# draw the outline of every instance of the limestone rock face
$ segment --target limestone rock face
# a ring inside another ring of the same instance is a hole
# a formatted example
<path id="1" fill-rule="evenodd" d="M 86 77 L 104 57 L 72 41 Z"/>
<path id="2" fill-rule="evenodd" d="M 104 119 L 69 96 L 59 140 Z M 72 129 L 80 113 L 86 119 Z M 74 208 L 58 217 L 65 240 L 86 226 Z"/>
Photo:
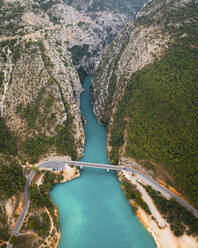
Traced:
<path id="1" fill-rule="evenodd" d="M 96 68 L 94 73 L 93 88 L 93 98 L 94 112 L 100 122 L 106 122 L 110 119 L 110 114 L 115 107 L 128 81 L 133 73 L 141 69 L 145 66 L 152 63 L 156 58 L 161 56 L 168 46 L 171 41 L 170 35 L 166 32 L 162 32 L 162 27 L 158 25 L 151 26 L 138 24 L 138 18 L 137 20 L 127 25 L 117 36 L 114 40 L 103 52 L 101 56 L 100 62 Z"/>
<path id="2" fill-rule="evenodd" d="M 2 77 L 0 88 L 0 105 L 1 115 L 4 119 L 9 129 L 22 141 L 41 135 L 48 137 L 54 137 L 57 133 L 57 129 L 66 122 L 68 118 L 72 119 L 71 130 L 77 150 L 77 157 L 82 156 L 84 141 L 84 133 L 81 120 L 81 115 L 79 107 L 80 103 L 80 96 L 82 89 L 78 75 L 73 65 L 67 42 L 68 38 L 65 28 L 65 20 L 64 25 L 60 24 L 54 24 L 49 15 L 45 5 L 40 10 L 38 1 L 35 5 L 30 1 L 23 2 L 21 1 L 9 2 L 5 1 L 2 10 L 2 17 L 7 10 L 7 17 L 8 21 L 4 20 L 4 24 L 16 21 L 17 25 L 12 28 L 4 30 L 0 38 L 1 46 L 0 69 Z M 15 15 L 13 12 L 15 8 L 19 8 Z"/>
<path id="3" fill-rule="evenodd" d="M 116 0 L 112 1 L 92 1 L 76 0 L 72 1 L 66 0 L 64 4 L 60 3 L 54 5 L 50 11 L 50 16 L 59 23 L 64 24 L 68 39 L 68 45 L 72 55 L 72 59 L 75 66 L 78 70 L 83 68 L 88 74 L 93 72 L 95 66 L 104 47 L 114 38 L 124 25 L 134 19 L 138 11 L 142 6 L 146 0 L 136 1 L 138 0 L 130 1 L 124 1 L 124 2 Z"/>

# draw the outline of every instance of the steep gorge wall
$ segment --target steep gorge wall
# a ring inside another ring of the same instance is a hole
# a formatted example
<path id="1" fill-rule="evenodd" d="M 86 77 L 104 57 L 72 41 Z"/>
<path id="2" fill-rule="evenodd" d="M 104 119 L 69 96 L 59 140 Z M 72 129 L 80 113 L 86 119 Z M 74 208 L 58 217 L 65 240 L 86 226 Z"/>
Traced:
<path id="1" fill-rule="evenodd" d="M 84 148 L 84 133 L 80 108 L 80 96 L 82 88 L 78 74 L 74 67 L 67 43 L 68 38 L 64 25 L 58 25 L 52 22 L 50 18 L 40 6 L 34 1 L 1 1 L 0 20 L 1 25 L 0 48 L 0 137 L 0 190 L 1 194 L 0 203 L 0 242 L 2 247 L 6 247 L 6 243 L 9 239 L 18 217 L 22 210 L 24 205 L 24 191 L 25 181 L 30 171 L 29 165 L 49 156 L 64 155 L 68 155 L 67 159 L 77 159 L 82 156 Z M 26 224 L 30 223 L 27 230 L 23 236 L 19 235 L 16 247 L 45 247 L 44 241 L 47 238 L 48 232 L 45 227 L 49 227 L 55 225 L 53 229 L 53 245 L 56 246 L 60 237 L 57 211 L 51 201 L 47 191 L 44 202 L 38 190 L 37 197 L 42 204 L 33 210 L 29 209 L 28 217 L 26 220 Z M 46 209 L 51 210 L 49 215 Z M 50 221 L 53 215 L 52 224 Z"/>
<path id="2" fill-rule="evenodd" d="M 1 11 L 3 17 L 6 11 L 10 24 L 14 18 L 18 26 L 14 30 L 10 29 L 9 35 L 7 34 L 8 30 L 5 30 L 0 39 L 1 43 L 1 57 L 0 70 L 2 75 L 0 100 L 1 114 L 5 121 L 8 127 L 18 139 L 17 143 L 19 152 L 22 158 L 24 153 L 26 154 L 25 158 L 30 156 L 32 161 L 36 161 L 42 152 L 35 149 L 37 148 L 30 144 L 29 140 L 34 140 L 36 144 L 39 139 L 43 143 L 41 148 L 45 154 L 51 152 L 60 153 L 69 152 L 69 155 L 78 158 L 82 156 L 84 141 L 84 133 L 81 120 L 80 105 L 80 96 L 82 89 L 78 75 L 73 65 L 70 53 L 67 47 L 67 37 L 63 26 L 54 24 L 45 13 L 32 7 L 31 2 L 22 3 L 19 2 L 12 4 L 8 2 Z M 61 140 L 61 132 L 67 132 L 69 142 Z M 13 10 L 16 4 L 20 10 L 13 16 Z M 33 152 L 24 151 L 24 144 L 26 144 L 26 150 L 32 147 Z M 21 26 L 23 26 L 23 34 L 21 34 Z M 46 147 L 45 143 L 49 143 Z M 42 25 L 45 24 L 45 29 Z M 49 136 L 51 140 L 47 139 Z M 70 142 L 74 144 L 67 144 Z"/>
<path id="3" fill-rule="evenodd" d="M 108 132 L 108 147 L 109 157 L 112 163 L 121 163 L 138 167 L 156 178 L 163 179 L 176 188 L 197 206 L 197 198 L 194 189 L 198 187 L 196 178 L 197 172 L 196 162 L 197 136 L 196 116 L 197 110 L 197 97 L 196 93 L 197 71 L 195 64 L 197 60 L 197 1 L 164 1 L 156 0 L 147 2 L 137 15 L 137 19 L 120 32 L 113 42 L 104 50 L 99 63 L 95 70 L 92 90 L 94 111 L 99 121 L 107 124 Z"/>
<path id="4" fill-rule="evenodd" d="M 168 33 L 163 33 L 159 25 L 149 27 L 136 25 L 133 21 L 132 23 L 127 25 L 118 35 L 115 39 L 105 50 L 102 54 L 100 62 L 94 73 L 93 88 L 93 96 L 94 112 L 99 120 L 105 123 L 108 122 L 110 115 L 105 113 L 111 113 L 112 108 L 114 108 L 123 93 L 124 89 L 133 73 L 141 69 L 148 64 L 152 63 L 156 58 L 162 55 L 170 40 Z"/>
<path id="5" fill-rule="evenodd" d="M 146 1 L 144 0 L 129 0 L 125 1 L 115 0 L 111 1 L 107 0 L 98 1 L 98 0 L 89 1 L 81 0 L 65 0 L 64 2 L 68 5 L 72 7 L 79 12 L 80 16 L 86 16 L 87 20 L 82 18 L 78 25 L 78 30 L 74 27 L 73 31 L 72 38 L 69 42 L 69 45 L 71 49 L 74 64 L 79 71 L 82 72 L 82 67 L 88 74 L 92 73 L 99 59 L 99 57 L 104 47 L 112 41 L 123 27 L 125 25 L 135 18 L 136 15 L 142 6 Z"/>

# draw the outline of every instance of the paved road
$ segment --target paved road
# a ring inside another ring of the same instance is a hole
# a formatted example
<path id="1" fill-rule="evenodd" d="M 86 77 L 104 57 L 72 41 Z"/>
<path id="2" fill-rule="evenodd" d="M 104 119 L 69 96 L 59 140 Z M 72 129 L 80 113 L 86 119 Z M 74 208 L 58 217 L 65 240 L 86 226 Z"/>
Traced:
<path id="1" fill-rule="evenodd" d="M 38 168 L 42 170 L 43 169 L 53 170 L 53 168 L 56 168 L 60 170 L 65 170 L 67 169 L 67 165 L 70 166 L 72 165 L 80 167 L 87 167 L 104 169 L 111 170 L 122 170 L 126 171 L 131 172 L 138 175 L 142 178 L 142 180 L 146 179 L 148 181 L 153 185 L 159 189 L 163 191 L 171 197 L 172 197 L 177 201 L 183 206 L 194 213 L 195 216 L 198 217 L 198 211 L 185 201 L 155 181 L 155 180 L 139 171 L 135 169 L 116 165 L 112 165 L 102 164 L 92 163 L 73 161 L 57 161 L 53 160 L 55 161 L 50 161 L 44 162 L 38 165 Z M 29 204 L 29 192 L 28 188 L 34 175 L 35 175 L 35 171 L 31 171 L 26 182 L 25 189 L 25 203 L 24 208 L 22 212 L 12 233 L 12 235 L 13 235 L 17 236 L 22 225 L 28 210 Z M 10 244 L 8 244 L 7 248 L 11 248 L 13 246 Z"/>
<path id="2" fill-rule="evenodd" d="M 28 210 L 29 204 L 29 191 L 28 187 L 30 186 L 32 179 L 36 172 L 35 171 L 31 171 L 27 179 L 25 187 L 25 204 L 22 212 L 18 219 L 14 229 L 13 230 L 11 236 L 17 236 L 22 225 Z M 12 244 L 8 243 L 7 248 L 12 248 Z M 41 165 L 37 166 L 40 167 L 40 166 Z"/>
<path id="3" fill-rule="evenodd" d="M 22 212 L 20 216 L 17 221 L 16 225 L 12 232 L 11 236 L 17 236 L 22 225 L 28 210 L 29 204 L 29 192 L 28 188 L 31 183 L 31 181 L 35 173 L 35 171 L 31 171 L 26 182 L 25 189 L 25 204 Z M 8 243 L 7 248 L 11 248 L 12 246 L 12 244 Z"/>

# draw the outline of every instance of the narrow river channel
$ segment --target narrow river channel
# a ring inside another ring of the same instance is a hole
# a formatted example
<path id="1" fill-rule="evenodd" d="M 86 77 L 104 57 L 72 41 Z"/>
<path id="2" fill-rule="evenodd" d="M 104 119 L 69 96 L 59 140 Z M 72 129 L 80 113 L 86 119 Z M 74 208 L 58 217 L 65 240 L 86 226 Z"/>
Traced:
<path id="1" fill-rule="evenodd" d="M 99 169 L 84 168 L 81 172 L 81 177 L 72 181 L 54 186 L 51 192 L 52 199 L 58 208 L 60 216 L 61 238 L 59 248 L 154 248 L 156 245 L 151 235 L 146 231 L 132 211 L 130 206 L 122 190 L 114 172 L 109 172 Z M 91 83 L 91 77 L 87 77 L 83 85 L 86 90 L 81 96 L 81 110 L 87 121 L 85 128 L 86 142 L 84 156 L 81 161 L 91 162 L 108 163 L 107 155 L 105 151 L 106 145 L 106 132 L 105 127 L 99 125 L 93 113 L 90 101 L 89 87 Z"/>

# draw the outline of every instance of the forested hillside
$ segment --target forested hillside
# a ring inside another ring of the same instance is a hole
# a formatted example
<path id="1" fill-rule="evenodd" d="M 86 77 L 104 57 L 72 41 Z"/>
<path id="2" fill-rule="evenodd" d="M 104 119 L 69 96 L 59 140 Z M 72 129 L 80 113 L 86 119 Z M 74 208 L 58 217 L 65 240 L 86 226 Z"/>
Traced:
<path id="1" fill-rule="evenodd" d="M 127 127 L 127 140 L 126 155 L 134 158 L 138 160 L 149 160 L 163 164 L 166 169 L 175 177 L 176 181 L 191 198 L 194 202 L 198 202 L 198 197 L 197 193 L 198 187 L 198 169 L 197 165 L 198 161 L 198 91 L 198 47 L 191 48 L 184 45 L 170 48 L 163 60 L 157 61 L 153 64 L 146 67 L 132 76 L 125 90 L 123 97 L 118 105 L 118 109 L 115 115 L 114 122 L 111 132 L 110 144 L 113 148 L 110 154 L 110 158 L 114 163 L 118 162 L 119 156 L 118 149 L 124 142 L 124 132 Z"/>
<path id="2" fill-rule="evenodd" d="M 99 119 L 107 123 L 109 142 L 108 147 L 110 160 L 116 164 L 124 157 L 134 158 L 139 163 L 143 162 L 148 169 L 158 165 L 163 168 L 162 177 L 164 172 L 168 173 L 173 179 L 171 184 L 197 206 L 198 206 L 198 128 L 198 17 L 198 1 L 162 1 L 156 0 L 148 3 L 140 12 L 137 19 L 130 27 L 130 39 L 126 41 L 126 46 L 117 59 L 112 70 L 112 62 L 104 65 L 104 60 L 100 62 L 98 69 L 103 65 L 104 73 L 97 70 L 94 81 L 93 98 L 97 94 L 98 98 L 93 99 L 95 104 L 101 99 L 99 108 L 95 105 L 95 111 Z M 110 49 L 105 50 L 102 59 L 112 50 L 114 56 L 118 49 L 118 42 L 114 41 Z M 160 35 L 153 38 L 151 32 L 148 40 L 146 30 L 150 30 L 154 27 L 158 27 Z M 100 81 L 104 78 L 108 85 L 99 91 Z M 157 49 L 151 47 L 160 36 Z M 119 41 L 124 39 L 121 34 Z M 162 42 L 167 39 L 166 43 Z"/>

